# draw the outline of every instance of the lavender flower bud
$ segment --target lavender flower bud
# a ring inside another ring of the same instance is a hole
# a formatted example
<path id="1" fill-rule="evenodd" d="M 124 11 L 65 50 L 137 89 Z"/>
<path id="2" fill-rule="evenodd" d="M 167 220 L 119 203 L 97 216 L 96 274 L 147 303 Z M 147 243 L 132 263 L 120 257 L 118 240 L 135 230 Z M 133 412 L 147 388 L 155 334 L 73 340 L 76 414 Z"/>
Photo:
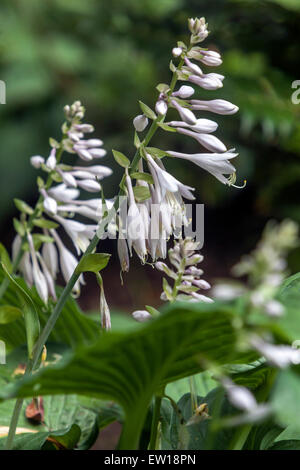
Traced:
<path id="1" fill-rule="evenodd" d="M 193 125 L 197 123 L 197 120 L 193 112 L 186 108 L 184 108 L 178 104 L 175 100 L 172 100 L 171 102 L 174 107 L 176 108 L 179 113 L 182 120 L 189 124 Z"/>
<path id="2" fill-rule="evenodd" d="M 41 166 L 45 161 L 45 159 L 43 157 L 39 156 L 32 156 L 30 159 L 31 164 L 34 168 L 39 169 Z"/>
<path id="3" fill-rule="evenodd" d="M 51 214 L 53 214 L 53 215 L 57 213 L 57 203 L 54 199 L 50 197 L 46 197 L 43 202 L 44 209 Z"/>
<path id="4" fill-rule="evenodd" d="M 146 322 L 152 318 L 151 314 L 145 310 L 137 310 L 132 313 L 133 318 L 137 321 L 140 322 Z"/>
<path id="5" fill-rule="evenodd" d="M 167 103 L 163 100 L 158 100 L 156 103 L 155 108 L 156 112 L 160 115 L 165 115 L 167 113 L 168 107 Z"/>
<path id="6" fill-rule="evenodd" d="M 172 49 L 172 53 L 175 58 L 180 57 L 183 51 L 183 49 L 179 47 L 176 47 Z"/>
<path id="7" fill-rule="evenodd" d="M 137 132 L 141 132 L 147 127 L 148 123 L 149 122 L 147 117 L 143 114 L 135 117 L 133 121 L 133 124 Z"/>
<path id="8" fill-rule="evenodd" d="M 194 94 L 194 89 L 190 86 L 188 86 L 184 85 L 180 87 L 178 91 L 172 93 L 172 96 L 176 96 L 182 99 L 184 99 L 188 98 Z"/>
<path id="9" fill-rule="evenodd" d="M 207 101 L 197 100 L 191 100 L 192 109 L 195 110 L 204 110 L 216 113 L 216 114 L 225 115 L 231 115 L 235 113 L 239 110 L 239 108 L 233 104 L 225 100 L 221 99 L 216 99 L 214 100 Z"/>

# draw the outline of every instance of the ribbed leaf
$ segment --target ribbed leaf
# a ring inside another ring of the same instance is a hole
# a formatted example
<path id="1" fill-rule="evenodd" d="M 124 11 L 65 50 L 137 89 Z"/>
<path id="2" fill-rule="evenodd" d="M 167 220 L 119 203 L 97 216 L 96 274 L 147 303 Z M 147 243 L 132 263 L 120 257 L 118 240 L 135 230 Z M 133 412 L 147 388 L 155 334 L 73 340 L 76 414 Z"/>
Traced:
<path id="1" fill-rule="evenodd" d="M 57 322 L 54 329 L 49 337 L 49 341 L 65 344 L 74 347 L 79 344 L 87 344 L 95 340 L 99 337 L 99 328 L 96 322 L 83 314 L 73 298 L 69 297 Z M 0 339 L 5 342 L 7 351 L 10 351 L 19 346 L 26 344 L 26 335 L 24 321 L 20 318 L 13 323 L 13 327 L 10 325 L 0 325 Z M 22 279 L 17 279 L 18 284 L 27 292 L 28 292 L 38 307 L 38 312 L 41 328 L 44 326 L 50 314 L 45 308 L 34 288 L 29 290 Z M 9 305 L 20 308 L 20 302 L 16 295 L 14 287 L 11 283 L 0 301 L 0 305 Z M 3 280 L 3 275 L 0 271 L 0 285 Z M 59 295 L 61 288 L 56 289 Z"/>
<path id="2" fill-rule="evenodd" d="M 79 348 L 72 354 L 57 365 L 40 371 L 30 378 L 22 380 L 14 386 L 2 389 L 0 395 L 4 398 L 23 396 L 62 394 L 78 394 L 114 400 L 123 407 L 127 416 L 124 438 L 120 446 L 137 447 L 137 440 L 151 397 L 167 383 L 181 377 L 186 377 L 203 369 L 208 360 L 220 364 L 235 362 L 237 358 L 234 351 L 237 335 L 232 323 L 233 315 L 228 309 L 217 305 L 191 304 L 178 304 L 167 308 L 165 314 L 136 331 L 125 334 L 113 333 L 102 336 L 94 345 Z M 247 362 L 247 358 L 239 353 L 239 361 Z"/>

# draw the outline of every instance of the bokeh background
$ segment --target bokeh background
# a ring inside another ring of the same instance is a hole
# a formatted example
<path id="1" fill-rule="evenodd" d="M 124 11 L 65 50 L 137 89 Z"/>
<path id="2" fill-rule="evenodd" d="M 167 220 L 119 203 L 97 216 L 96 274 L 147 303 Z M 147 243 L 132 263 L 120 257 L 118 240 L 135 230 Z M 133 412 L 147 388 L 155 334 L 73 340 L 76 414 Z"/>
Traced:
<path id="1" fill-rule="evenodd" d="M 237 116 L 217 117 L 220 127 L 217 135 L 231 148 L 235 146 L 241 155 L 235 160 L 239 182 L 249 181 L 244 190 L 225 187 L 199 168 L 179 161 L 169 162 L 168 169 L 186 184 L 196 187 L 197 202 L 205 203 L 205 223 L 204 268 L 208 279 L 230 275 L 230 268 L 242 254 L 253 248 L 266 221 L 271 218 L 281 219 L 287 216 L 300 222 L 300 106 L 291 103 L 292 82 L 300 78 L 300 0 L 36 0 L 0 0 L 0 79 L 7 83 L 7 104 L 0 106 L 0 211 L 1 239 L 8 248 L 13 238 L 12 218 L 17 214 L 11 198 L 18 197 L 32 203 L 37 199 L 36 172 L 30 167 L 29 159 L 32 154 L 48 155 L 48 136 L 59 138 L 63 106 L 78 99 L 87 107 L 87 121 L 96 125 L 96 135 L 104 140 L 108 154 L 102 163 L 114 167 L 114 175 L 104 181 L 105 195 L 115 195 L 121 173 L 114 163 L 110 149 L 118 149 L 128 155 L 133 153 L 133 134 L 132 119 L 139 113 L 138 98 L 152 106 L 157 95 L 156 84 L 170 81 L 169 63 L 171 50 L 178 40 L 187 38 L 187 17 L 206 16 L 211 33 L 205 45 L 223 53 L 224 63 L 217 71 L 226 76 L 223 89 L 198 96 L 229 99 L 241 108 Z M 102 249 L 113 253 L 113 259 L 104 277 L 107 296 L 114 309 L 128 311 L 150 305 L 159 306 L 161 277 L 150 266 L 142 267 L 135 257 L 121 289 L 115 242 L 104 242 Z M 197 152 L 197 143 L 182 136 L 161 132 L 152 143 L 157 147 L 189 152 Z M 91 278 L 79 301 L 85 310 L 97 310 L 98 293 Z M 300 251 L 295 249 L 290 258 L 291 271 L 300 270 Z"/>

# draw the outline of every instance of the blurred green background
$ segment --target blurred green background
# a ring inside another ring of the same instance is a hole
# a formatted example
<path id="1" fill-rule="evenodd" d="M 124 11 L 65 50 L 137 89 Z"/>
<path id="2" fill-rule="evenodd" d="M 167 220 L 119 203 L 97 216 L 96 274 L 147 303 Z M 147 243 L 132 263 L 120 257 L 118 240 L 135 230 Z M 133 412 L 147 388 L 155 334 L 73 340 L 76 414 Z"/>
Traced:
<path id="1" fill-rule="evenodd" d="M 59 138 L 63 106 L 79 98 L 87 108 L 87 120 L 96 125 L 96 135 L 104 140 L 108 155 L 102 163 L 114 166 L 115 174 L 104 182 L 106 196 L 114 196 L 121 172 L 113 163 L 110 148 L 116 148 L 131 156 L 133 132 L 132 119 L 139 113 L 138 98 L 152 106 L 157 95 L 155 87 L 159 82 L 168 82 L 170 78 L 168 66 L 171 50 L 178 40 L 187 38 L 187 17 L 206 16 L 211 33 L 204 45 L 221 51 L 225 62 L 216 71 L 225 75 L 224 88 L 215 92 L 197 93 L 203 97 L 228 99 L 240 107 L 240 112 L 234 116 L 216 117 L 220 125 L 217 135 L 230 147 L 236 147 L 240 155 L 236 160 L 238 182 L 249 181 L 244 190 L 225 187 L 199 168 L 187 163 L 169 161 L 168 168 L 185 183 L 196 187 L 197 201 L 205 204 L 205 267 L 208 278 L 226 275 L 240 255 L 254 246 L 267 219 L 290 217 L 300 222 L 300 106 L 291 103 L 292 82 L 300 78 L 300 0 L 294 0 L 8 0 L 0 0 L 0 79 L 7 83 L 7 105 L 0 105 L 1 156 L 0 161 L 0 208 L 1 238 L 8 247 L 13 237 L 12 218 L 15 214 L 12 198 L 17 197 L 33 203 L 36 198 L 36 172 L 29 166 L 29 157 L 34 154 L 48 155 L 48 136 Z M 136 259 L 129 274 L 125 278 L 125 287 L 121 291 L 117 260 L 114 256 L 114 261 L 106 273 L 108 297 L 117 307 L 142 307 L 146 303 L 159 304 L 160 279 L 151 267 L 141 267 Z M 161 132 L 152 143 L 157 147 L 192 152 L 197 152 L 197 144 L 190 139 Z M 95 308 L 94 287 L 84 289 L 83 303 L 86 308 Z M 297 250 L 290 259 L 292 270 L 300 270 L 300 256 Z M 113 250 L 114 244 L 106 242 L 103 248 Z M 202 117 L 215 118 L 208 113 Z"/>

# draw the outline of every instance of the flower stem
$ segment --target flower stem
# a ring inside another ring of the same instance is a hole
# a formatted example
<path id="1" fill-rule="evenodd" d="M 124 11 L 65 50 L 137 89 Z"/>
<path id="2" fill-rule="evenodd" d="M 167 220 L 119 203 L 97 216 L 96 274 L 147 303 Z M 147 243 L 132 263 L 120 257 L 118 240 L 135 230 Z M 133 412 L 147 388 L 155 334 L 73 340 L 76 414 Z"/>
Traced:
<path id="1" fill-rule="evenodd" d="M 75 268 L 75 270 L 64 289 L 39 338 L 35 346 L 32 361 L 28 365 L 26 371 L 26 375 L 31 373 L 35 368 L 38 362 L 44 346 L 70 294 L 80 275 Z M 93 252 L 104 233 L 109 223 L 113 218 L 119 206 L 119 196 L 123 194 L 122 184 L 125 178 L 125 172 L 120 184 L 121 188 L 113 206 L 110 210 L 105 218 L 101 222 L 96 234 L 90 243 L 82 257 Z M 17 399 L 10 424 L 10 428 L 6 445 L 6 449 L 11 449 L 16 431 L 18 421 L 23 403 L 23 399 Z M 144 140 L 143 146 L 148 145 L 158 128 L 158 123 L 163 121 L 166 116 L 159 116 L 152 124 Z M 130 172 L 135 171 L 141 156 L 139 149 L 137 149 L 130 166 Z M 175 87 L 177 80 L 176 70 L 173 74 L 169 93 L 171 94 Z M 16 258 L 20 258 L 14 269 L 15 272 L 22 256 L 22 248 Z M 36 208 L 29 220 L 31 222 L 37 210 L 37 207 L 41 198 L 39 198 Z M 61 144 L 57 158 L 60 159 L 63 149 Z M 182 67 L 184 60 L 179 63 L 178 70 Z M 2 296 L 7 287 L 3 288 Z M 51 177 L 49 176 L 46 186 Z M 159 407 L 161 401 L 160 398 Z M 0 297 L 1 299 L 1 290 Z"/>

